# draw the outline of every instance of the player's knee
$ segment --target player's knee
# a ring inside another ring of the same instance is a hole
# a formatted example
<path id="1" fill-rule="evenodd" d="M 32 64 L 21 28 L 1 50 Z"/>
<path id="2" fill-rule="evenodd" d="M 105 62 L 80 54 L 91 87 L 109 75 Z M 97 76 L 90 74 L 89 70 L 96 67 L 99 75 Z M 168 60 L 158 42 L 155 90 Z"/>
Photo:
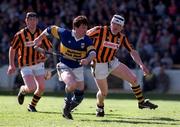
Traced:
<path id="1" fill-rule="evenodd" d="M 100 91 L 100 95 L 104 97 L 106 97 L 108 93 L 107 91 Z"/>
<path id="2" fill-rule="evenodd" d="M 26 90 L 28 93 L 31 93 L 35 91 L 36 89 L 36 87 L 27 87 Z"/>
<path id="3" fill-rule="evenodd" d="M 130 83 L 133 85 L 136 85 L 138 82 L 138 80 L 136 76 L 132 76 L 131 79 Z"/>
<path id="4" fill-rule="evenodd" d="M 76 84 L 72 84 L 70 85 L 66 85 L 66 90 L 70 92 L 74 91 L 76 88 Z"/>

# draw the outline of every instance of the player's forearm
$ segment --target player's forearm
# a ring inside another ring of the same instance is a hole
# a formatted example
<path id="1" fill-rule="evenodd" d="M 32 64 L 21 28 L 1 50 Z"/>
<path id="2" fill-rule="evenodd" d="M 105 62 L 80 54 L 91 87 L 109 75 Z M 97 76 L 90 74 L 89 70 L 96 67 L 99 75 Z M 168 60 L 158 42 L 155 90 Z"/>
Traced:
<path id="1" fill-rule="evenodd" d="M 143 63 L 140 57 L 138 52 L 136 50 L 132 50 L 134 51 L 131 51 L 130 55 L 131 53 L 131 56 L 136 63 L 141 67 L 143 64 Z"/>
<path id="2" fill-rule="evenodd" d="M 9 53 L 9 65 L 14 66 L 15 66 L 14 63 L 15 54 L 15 50 L 11 47 L 10 46 Z"/>
<path id="3" fill-rule="evenodd" d="M 47 37 L 45 36 L 48 35 L 47 30 L 46 28 L 36 39 L 35 37 L 34 43 L 39 46 L 40 45 L 41 45 L 43 38 Z"/>
<path id="4" fill-rule="evenodd" d="M 91 51 L 86 59 L 90 62 L 91 61 L 96 58 L 96 52 L 95 51 Z"/>

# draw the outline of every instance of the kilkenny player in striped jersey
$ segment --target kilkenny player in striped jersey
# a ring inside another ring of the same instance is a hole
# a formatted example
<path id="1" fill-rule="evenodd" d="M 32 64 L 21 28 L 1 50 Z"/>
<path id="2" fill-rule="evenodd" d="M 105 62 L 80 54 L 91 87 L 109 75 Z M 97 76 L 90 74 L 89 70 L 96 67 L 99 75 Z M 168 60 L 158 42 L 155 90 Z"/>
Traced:
<path id="1" fill-rule="evenodd" d="M 7 73 L 10 74 L 14 73 L 16 68 L 15 65 L 15 55 L 16 57 L 17 55 L 19 68 L 21 69 L 21 74 L 25 85 L 21 86 L 21 87 L 18 94 L 18 103 L 22 105 L 24 101 L 24 98 L 25 94 L 34 92 L 34 94 L 31 102 L 28 106 L 28 111 L 32 112 L 36 112 L 37 111 L 35 107 L 38 102 L 40 99 L 43 92 L 44 92 L 45 84 L 44 73 L 45 75 L 44 63 L 45 59 L 46 59 L 44 55 L 38 52 L 33 48 L 34 46 L 33 40 L 39 35 L 40 35 L 41 31 L 37 26 L 38 20 L 37 14 L 34 12 L 28 12 L 25 19 L 26 27 L 22 29 L 18 32 L 15 35 L 11 43 L 9 51 L 9 65 Z M 41 47 L 47 50 L 51 49 L 52 45 L 49 40 L 45 37 L 44 37 L 42 41 L 42 43 Z"/>
<path id="2" fill-rule="evenodd" d="M 99 90 L 97 93 L 97 105 L 96 116 L 101 117 L 103 117 L 105 113 L 104 112 L 104 100 L 107 95 L 108 91 L 107 77 L 110 74 L 114 75 L 124 80 L 127 80 L 129 83 L 138 101 L 138 106 L 141 110 L 143 108 L 147 108 L 154 109 L 158 107 L 157 105 L 153 104 L 148 100 L 143 97 L 142 91 L 135 75 L 126 65 L 118 61 L 119 60 L 115 57 L 117 50 L 121 47 L 125 47 L 129 52 L 134 61 L 138 64 L 143 71 L 146 76 L 149 72 L 149 71 L 145 66 L 136 50 L 132 47 L 125 34 L 122 33 L 123 28 L 125 20 L 122 16 L 118 15 L 114 15 L 111 21 L 111 25 L 109 26 L 97 26 L 87 31 L 87 35 L 91 37 L 93 40 L 94 46 L 96 50 L 97 56 L 96 58 L 97 60 L 95 71 L 95 76 L 97 80 L 97 85 Z"/>

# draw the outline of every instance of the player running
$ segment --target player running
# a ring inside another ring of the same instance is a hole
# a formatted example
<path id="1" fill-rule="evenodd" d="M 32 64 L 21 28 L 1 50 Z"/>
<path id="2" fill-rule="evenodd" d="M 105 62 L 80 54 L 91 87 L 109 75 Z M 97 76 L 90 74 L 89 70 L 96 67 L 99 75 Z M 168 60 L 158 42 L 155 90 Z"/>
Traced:
<path id="1" fill-rule="evenodd" d="M 34 42 L 38 45 L 44 36 L 51 35 L 55 38 L 59 39 L 60 49 L 59 48 L 60 53 L 64 56 L 59 58 L 60 62 L 57 64 L 57 68 L 59 79 L 63 81 L 66 85 L 65 89 L 66 95 L 65 101 L 65 105 L 63 109 L 63 116 L 67 119 L 73 119 L 72 115 L 71 114 L 71 110 L 80 104 L 83 99 L 84 95 L 84 82 L 83 69 L 83 65 L 88 65 L 96 56 L 96 54 L 92 41 L 86 34 L 88 26 L 88 22 L 86 17 L 84 16 L 77 16 L 73 21 L 73 29 L 69 30 L 55 26 L 52 26 L 45 29 L 41 35 L 34 40 Z"/>
<path id="2" fill-rule="evenodd" d="M 95 71 L 95 76 L 97 80 L 97 86 L 99 90 L 97 93 L 97 109 L 96 116 L 103 117 L 105 113 L 104 112 L 104 100 L 107 95 L 108 91 L 107 77 L 110 74 L 114 75 L 124 80 L 128 81 L 138 101 L 138 106 L 141 110 L 143 108 L 147 108 L 154 109 L 158 107 L 158 106 L 152 103 L 147 99 L 144 98 L 139 84 L 138 83 L 136 75 L 124 64 L 118 61 L 118 60 L 115 55 L 116 55 L 117 50 L 121 47 L 125 47 L 129 52 L 134 61 L 137 63 L 144 73 L 144 75 L 148 75 L 149 71 L 145 66 L 136 50 L 132 47 L 127 38 L 126 35 L 121 32 L 123 29 L 124 24 L 125 20 L 122 16 L 118 15 L 114 15 L 111 21 L 111 25 L 109 26 L 97 26 L 87 31 L 87 35 L 89 35 L 93 40 L 97 55 L 97 61 Z"/>

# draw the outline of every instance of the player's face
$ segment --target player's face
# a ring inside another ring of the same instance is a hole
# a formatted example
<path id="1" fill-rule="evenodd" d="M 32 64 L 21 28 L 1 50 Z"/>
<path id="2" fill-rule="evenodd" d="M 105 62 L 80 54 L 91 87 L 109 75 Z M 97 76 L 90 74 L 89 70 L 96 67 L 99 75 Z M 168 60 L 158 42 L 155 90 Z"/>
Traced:
<path id="1" fill-rule="evenodd" d="M 32 29 L 36 28 L 38 21 L 39 20 L 35 17 L 28 17 L 28 19 L 27 17 L 25 21 L 28 28 Z"/>
<path id="2" fill-rule="evenodd" d="M 82 25 L 84 24 L 81 25 L 77 28 L 76 26 L 75 29 L 76 33 L 79 38 L 84 37 L 86 35 L 87 29 L 87 25 Z"/>
<path id="3" fill-rule="evenodd" d="M 117 32 L 121 32 L 123 28 L 123 26 L 116 23 L 111 23 L 111 32 L 115 35 L 119 33 Z"/>

